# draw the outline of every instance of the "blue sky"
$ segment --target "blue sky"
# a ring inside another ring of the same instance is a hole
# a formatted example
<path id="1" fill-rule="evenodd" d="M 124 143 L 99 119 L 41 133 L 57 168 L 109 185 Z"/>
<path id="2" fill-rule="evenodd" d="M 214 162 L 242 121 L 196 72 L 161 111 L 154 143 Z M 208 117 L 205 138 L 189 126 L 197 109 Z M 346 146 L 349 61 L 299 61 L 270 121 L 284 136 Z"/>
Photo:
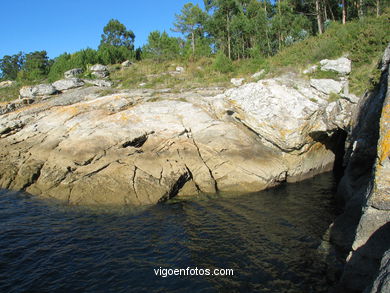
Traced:
<path id="1" fill-rule="evenodd" d="M 117 19 L 134 32 L 136 36 L 135 43 L 136 47 L 141 46 L 146 42 L 149 32 L 156 30 L 165 30 L 172 35 L 178 35 L 169 31 L 173 26 L 175 12 L 179 13 L 184 4 L 190 2 L 198 4 L 203 8 L 203 0 L 110 0 L 106 1 L 98 0 L 15 0 L 11 1 L 2 1 L 1 6 L 2 13 L 0 19 L 1 34 L 0 39 L 0 59 L 5 55 L 11 55 L 22 51 L 26 53 L 38 50 L 46 50 L 51 59 L 65 52 L 71 53 L 87 47 L 96 49 L 99 44 L 103 28 L 111 18 Z"/>

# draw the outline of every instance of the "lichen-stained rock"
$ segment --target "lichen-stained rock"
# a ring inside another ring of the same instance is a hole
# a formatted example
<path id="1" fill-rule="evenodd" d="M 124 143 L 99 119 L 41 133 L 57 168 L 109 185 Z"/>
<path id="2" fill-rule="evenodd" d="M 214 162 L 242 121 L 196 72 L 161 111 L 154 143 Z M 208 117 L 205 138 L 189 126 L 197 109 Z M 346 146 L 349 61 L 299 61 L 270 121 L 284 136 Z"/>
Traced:
<path id="1" fill-rule="evenodd" d="M 153 93 L 136 90 L 99 97 L 94 88 L 72 89 L 54 98 L 0 116 L 0 125 L 5 125 L 0 141 L 0 164 L 7 167 L 0 175 L 0 186 L 7 188 L 23 189 L 33 194 L 61 199 L 73 204 L 151 204 L 166 200 L 177 195 L 193 195 L 201 193 L 243 193 L 259 191 L 286 181 L 297 181 L 330 169 L 333 165 L 332 136 L 340 126 L 335 122 L 341 113 L 349 108 L 336 105 L 329 111 L 327 96 L 309 86 L 308 82 L 294 77 L 266 80 L 235 88 L 216 96 L 207 96 L 214 91 L 205 89 L 202 96 L 198 91 L 176 94 L 161 92 L 159 100 L 152 99 Z M 17 119 L 19 127 L 8 123 Z"/>
<path id="2" fill-rule="evenodd" d="M 388 87 L 389 83 L 389 58 L 385 54 L 379 67 L 382 71 L 380 81 L 373 91 L 367 92 L 352 112 L 351 123 L 346 142 L 346 153 L 344 157 L 345 170 L 338 187 L 338 196 L 346 203 L 343 213 L 337 217 L 330 230 L 331 242 L 343 251 L 347 252 L 346 261 L 340 283 L 341 290 L 359 292 L 370 292 L 370 287 L 373 283 L 376 272 L 379 268 L 381 258 L 384 252 L 389 249 L 390 237 L 390 153 L 389 149 L 390 135 L 390 92 Z M 385 51 L 388 52 L 390 45 Z M 382 287 L 376 284 L 377 288 Z"/>

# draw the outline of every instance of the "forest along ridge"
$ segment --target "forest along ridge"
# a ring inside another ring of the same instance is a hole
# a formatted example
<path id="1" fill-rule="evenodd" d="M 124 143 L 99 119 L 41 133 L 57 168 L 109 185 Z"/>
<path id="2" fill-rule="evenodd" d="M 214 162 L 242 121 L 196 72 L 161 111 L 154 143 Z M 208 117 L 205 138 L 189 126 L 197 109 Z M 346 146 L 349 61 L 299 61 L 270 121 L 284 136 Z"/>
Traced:
<path id="1" fill-rule="evenodd" d="M 358 101 L 356 96 L 348 92 L 348 75 L 351 70 L 351 60 L 343 57 L 335 60 L 323 60 L 318 70 L 338 72 L 344 78 L 340 81 L 329 79 L 305 79 L 293 73 L 249 83 L 229 89 L 202 88 L 180 93 L 145 89 L 121 90 L 116 93 L 100 96 L 98 86 L 85 86 L 85 81 L 70 76 L 71 71 L 65 74 L 68 78 L 49 84 L 25 87 L 20 90 L 21 101 L 35 100 L 33 104 L 14 110 L 0 116 L 1 126 L 1 164 L 5 167 L 1 175 L 1 187 L 11 189 L 22 189 L 34 194 L 61 199 L 73 204 L 149 204 L 163 201 L 178 195 L 225 192 L 243 193 L 258 191 L 286 181 L 293 182 L 332 169 L 341 131 L 348 126 L 352 110 Z M 102 71 L 108 71 L 103 65 L 94 65 Z M 341 96 L 335 102 L 329 98 L 333 95 Z"/>

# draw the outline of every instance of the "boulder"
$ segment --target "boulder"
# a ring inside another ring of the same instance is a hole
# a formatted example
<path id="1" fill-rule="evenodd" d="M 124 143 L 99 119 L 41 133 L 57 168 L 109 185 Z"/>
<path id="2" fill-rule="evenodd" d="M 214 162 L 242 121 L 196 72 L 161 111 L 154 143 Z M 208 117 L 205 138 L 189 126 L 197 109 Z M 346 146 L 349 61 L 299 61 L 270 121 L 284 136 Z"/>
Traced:
<path id="1" fill-rule="evenodd" d="M 231 82 L 234 86 L 241 86 L 243 83 L 245 79 L 243 78 L 233 78 L 232 77 Z"/>
<path id="2" fill-rule="evenodd" d="M 3 88 L 9 87 L 14 85 L 16 83 L 15 81 L 8 80 L 0 82 L 0 89 Z"/>
<path id="3" fill-rule="evenodd" d="M 77 78 L 69 78 L 67 79 L 59 80 L 55 82 L 52 84 L 58 91 L 62 91 L 66 90 L 83 86 L 85 84 L 81 79 Z"/>
<path id="4" fill-rule="evenodd" d="M 123 68 L 130 67 L 133 63 L 131 61 L 127 60 L 123 62 L 122 61 L 121 66 Z"/>
<path id="5" fill-rule="evenodd" d="M 329 95 L 330 93 L 334 93 L 339 94 L 342 90 L 344 85 L 340 82 L 336 81 L 332 79 L 311 79 L 310 81 L 310 85 L 314 88 L 323 93 Z"/>
<path id="6" fill-rule="evenodd" d="M 79 68 L 76 68 L 69 70 L 64 73 L 64 77 L 66 78 L 70 78 L 77 77 L 83 73 L 83 69 Z"/>
<path id="7" fill-rule="evenodd" d="M 40 85 L 32 86 L 26 86 L 21 88 L 19 93 L 21 98 L 33 98 L 39 96 L 54 95 L 57 91 L 57 89 L 53 86 L 49 84 L 38 84 Z"/>
<path id="8" fill-rule="evenodd" d="M 343 57 L 335 60 L 331 60 L 325 59 L 320 61 L 321 69 L 323 71 L 333 71 L 338 73 L 342 75 L 348 75 L 351 71 L 351 62 L 352 61 L 347 58 Z"/>
<path id="9" fill-rule="evenodd" d="M 100 64 L 96 64 L 92 66 L 91 65 L 90 70 L 92 75 L 98 78 L 104 78 L 108 76 L 109 74 L 108 67 Z"/>

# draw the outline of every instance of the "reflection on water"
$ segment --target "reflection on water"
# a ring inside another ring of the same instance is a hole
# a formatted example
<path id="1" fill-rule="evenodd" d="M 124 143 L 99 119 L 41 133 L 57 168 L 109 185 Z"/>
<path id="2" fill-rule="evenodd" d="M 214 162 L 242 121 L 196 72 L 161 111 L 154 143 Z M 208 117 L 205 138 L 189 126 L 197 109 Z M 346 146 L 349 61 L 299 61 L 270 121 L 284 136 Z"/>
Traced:
<path id="1" fill-rule="evenodd" d="M 21 193 L 0 190 L 0 292 L 307 292 L 327 292 L 326 268 L 317 249 L 321 242 L 321 237 L 334 217 L 332 188 L 334 183 L 330 173 L 300 183 L 287 185 L 260 193 L 241 196 L 220 198 L 203 196 L 192 200 L 178 201 L 140 209 L 121 208 L 109 210 L 89 210 L 45 202 Z M 234 268 L 234 276 L 219 277 L 215 276 L 171 276 L 164 278 L 155 276 L 154 269 L 165 268 Z"/>

